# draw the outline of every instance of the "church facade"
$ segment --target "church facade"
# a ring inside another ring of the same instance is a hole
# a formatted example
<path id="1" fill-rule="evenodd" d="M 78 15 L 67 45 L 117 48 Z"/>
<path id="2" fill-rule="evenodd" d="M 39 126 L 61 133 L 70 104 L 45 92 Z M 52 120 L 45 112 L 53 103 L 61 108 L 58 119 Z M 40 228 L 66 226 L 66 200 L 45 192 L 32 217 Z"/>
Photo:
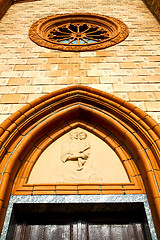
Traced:
<path id="1" fill-rule="evenodd" d="M 101 235 L 103 239 L 115 238 L 128 239 L 130 235 L 135 239 L 160 239 L 160 233 L 160 116 L 160 42 L 159 7 L 158 2 L 135 0 L 131 2 L 126 0 L 62 1 L 40 0 L 24 0 L 20 1 L 1 1 L 0 42 L 0 107 L 1 111 L 0 118 L 1 147 L 0 160 L 0 219 L 1 239 L 20 239 L 19 237 L 34 239 L 42 237 L 49 239 L 79 239 L 80 235 L 87 239 L 96 239 Z"/>

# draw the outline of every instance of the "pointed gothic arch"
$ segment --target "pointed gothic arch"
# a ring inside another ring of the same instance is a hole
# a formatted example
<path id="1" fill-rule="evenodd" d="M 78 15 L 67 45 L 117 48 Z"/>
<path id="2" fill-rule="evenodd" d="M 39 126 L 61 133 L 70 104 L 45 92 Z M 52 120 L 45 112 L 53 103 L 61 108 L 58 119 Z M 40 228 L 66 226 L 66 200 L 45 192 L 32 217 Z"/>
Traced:
<path id="1" fill-rule="evenodd" d="M 20 194 L 24 195 L 43 194 L 76 194 L 78 189 L 78 194 L 128 194 L 147 193 L 157 232 L 160 235 L 159 225 L 160 221 L 160 161 L 160 126 L 147 114 L 135 106 L 113 95 L 81 85 L 76 85 L 65 88 L 46 95 L 39 98 L 24 107 L 11 116 L 1 124 L 0 128 L 1 138 L 0 142 L 1 146 L 1 151 L 0 158 L 1 164 L 0 168 L 1 176 L 0 199 L 0 218 L 4 219 L 5 214 L 9 199 L 10 194 Z M 60 184 L 56 187 L 55 184 L 34 186 L 33 184 L 27 184 L 27 180 L 33 167 L 41 153 L 54 141 L 64 134 L 77 127 L 81 127 L 91 132 L 96 135 L 109 145 L 118 155 L 130 179 L 130 183 L 125 184 L 88 184 L 89 188 L 84 185 L 79 186 L 72 184 L 68 185 Z"/>

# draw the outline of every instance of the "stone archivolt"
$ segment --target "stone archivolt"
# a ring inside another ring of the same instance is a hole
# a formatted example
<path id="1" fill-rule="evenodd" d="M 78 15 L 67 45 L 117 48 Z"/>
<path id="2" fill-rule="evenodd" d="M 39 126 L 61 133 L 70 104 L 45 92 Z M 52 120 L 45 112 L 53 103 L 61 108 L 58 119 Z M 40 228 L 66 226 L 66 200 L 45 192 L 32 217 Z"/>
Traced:
<path id="1" fill-rule="evenodd" d="M 0 158 L 1 164 L 0 168 L 1 172 L 0 204 L 0 219 L 4 218 L 10 195 L 11 194 L 25 195 L 44 194 L 128 194 L 147 193 L 154 220 L 158 234 L 159 234 L 160 204 L 160 170 L 159 166 L 160 146 L 160 126 L 147 114 L 133 105 L 113 95 L 87 87 L 77 85 L 62 89 L 41 97 L 27 105 L 18 111 L 1 124 L 0 130 L 1 136 L 1 149 Z M 93 134 L 109 145 L 116 153 L 121 161 L 128 175 L 130 183 L 115 183 L 109 184 L 105 183 L 53 184 L 27 184 L 32 168 L 44 150 L 63 135 L 79 127 Z M 2 227 L 3 221 L 0 222 Z"/>
<path id="2" fill-rule="evenodd" d="M 29 31 L 29 36 L 32 41 L 39 45 L 47 48 L 60 50 L 67 51 L 91 51 L 106 48 L 114 45 L 122 41 L 127 37 L 129 32 L 127 26 L 121 21 L 115 18 L 103 15 L 86 13 L 76 13 L 72 14 L 65 14 L 49 16 L 45 18 L 39 20 L 32 25 Z"/>

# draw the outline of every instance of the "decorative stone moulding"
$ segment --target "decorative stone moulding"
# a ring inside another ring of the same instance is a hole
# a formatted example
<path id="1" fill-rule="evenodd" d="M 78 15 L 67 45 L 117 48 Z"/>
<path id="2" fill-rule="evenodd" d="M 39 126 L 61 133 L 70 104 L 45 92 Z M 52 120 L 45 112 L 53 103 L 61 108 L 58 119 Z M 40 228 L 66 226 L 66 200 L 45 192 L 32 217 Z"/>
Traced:
<path id="1" fill-rule="evenodd" d="M 10 195 L 44 195 L 91 194 L 119 194 L 123 195 L 132 194 L 147 194 L 158 236 L 160 239 L 160 160 L 160 125 L 152 119 L 149 115 L 130 103 L 111 94 L 81 85 L 76 85 L 55 91 L 39 98 L 28 104 L 5 120 L 0 126 L 0 191 L 0 230 L 2 227 Z M 111 147 L 118 156 L 125 169 L 130 182 L 116 183 L 93 183 L 89 182 L 81 183 L 58 183 L 54 182 L 49 184 L 40 183 L 36 184 L 28 183 L 29 176 L 36 162 L 38 163 L 39 157 L 49 146 L 62 136 L 79 127 L 93 134 L 102 140 L 107 145 Z"/>
<path id="2" fill-rule="evenodd" d="M 34 23 L 31 27 L 29 31 L 29 36 L 31 40 L 40 46 L 52 49 L 67 51 L 90 51 L 107 48 L 117 44 L 122 41 L 127 37 L 129 33 L 128 28 L 123 22 L 115 18 L 103 15 L 86 13 L 75 13 L 73 14 L 60 14 L 46 17 L 39 20 Z"/>

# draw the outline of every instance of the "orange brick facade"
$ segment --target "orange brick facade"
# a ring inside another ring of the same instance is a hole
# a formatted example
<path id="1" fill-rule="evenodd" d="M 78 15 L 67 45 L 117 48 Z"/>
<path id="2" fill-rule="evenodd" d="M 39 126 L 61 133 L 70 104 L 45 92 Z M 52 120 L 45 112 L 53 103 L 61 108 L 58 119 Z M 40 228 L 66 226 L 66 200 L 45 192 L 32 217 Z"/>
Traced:
<path id="1" fill-rule="evenodd" d="M 67 0 L 63 2 L 47 0 L 41 1 L 22 1 L 18 1 L 12 5 L 2 19 L 0 25 L 0 44 L 1 48 L 0 63 L 0 123 L 10 115 L 29 102 L 45 94 L 72 84 L 82 84 L 111 93 L 134 104 L 144 110 L 158 122 L 160 117 L 159 111 L 160 105 L 160 93 L 159 78 L 160 80 L 159 64 L 160 52 L 159 54 L 160 29 L 159 24 L 141 0 L 135 0 L 131 2 L 127 0 L 114 0 L 105 2 L 105 1 L 78 1 L 71 3 Z M 111 16 L 119 19 L 126 23 L 129 29 L 129 37 L 124 41 L 110 48 L 96 51 L 73 53 L 51 50 L 38 46 L 29 39 L 28 34 L 29 29 L 34 22 L 39 19 L 53 14 L 74 13 L 77 12 L 86 12 L 97 13 Z"/>
<path id="2" fill-rule="evenodd" d="M 159 161 L 160 151 L 160 125 L 156 122 L 160 122 L 160 50 L 160 28 L 159 24 L 141 0 L 128 1 L 124 0 L 99 1 L 65 1 L 40 0 L 42 1 L 18 1 L 11 6 L 0 22 L 0 46 L 1 50 L 0 57 L 0 108 L 1 112 L 0 119 L 2 123 L 0 127 L 1 140 L 0 171 L 1 177 L 0 200 L 0 215 L 2 227 L 10 194 L 21 195 L 52 194 L 147 194 L 158 236 L 160 239 L 160 165 Z M 33 166 L 42 152 L 54 141 L 77 126 L 93 133 L 108 144 L 118 155 L 130 179 L 130 184 L 44 184 L 36 185 L 26 183 Z M 40 18 L 58 13 L 73 13 L 78 11 L 103 14 L 118 18 L 127 24 L 130 32 L 129 36 L 124 42 L 107 49 L 88 52 L 65 52 L 43 48 L 38 46 L 29 39 L 28 31 L 32 23 Z"/>

